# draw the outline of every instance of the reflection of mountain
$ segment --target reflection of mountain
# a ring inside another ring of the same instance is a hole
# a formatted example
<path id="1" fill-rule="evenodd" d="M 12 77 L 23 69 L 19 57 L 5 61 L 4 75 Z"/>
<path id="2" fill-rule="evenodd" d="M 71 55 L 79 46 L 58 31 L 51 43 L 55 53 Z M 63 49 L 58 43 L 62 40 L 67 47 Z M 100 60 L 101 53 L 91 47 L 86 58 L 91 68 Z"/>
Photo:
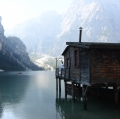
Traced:
<path id="1" fill-rule="evenodd" d="M 16 75 L 18 74 L 14 75 L 9 74 L 5 73 L 1 73 L 3 74 L 0 74 L 0 115 L 1 115 L 4 108 L 3 106 L 7 105 L 10 104 L 8 105 L 19 104 L 22 100 L 22 99 L 24 96 L 26 92 L 26 90 L 28 86 L 29 81 L 29 77 L 25 78 L 27 77 L 21 75 L 21 76 Z"/>

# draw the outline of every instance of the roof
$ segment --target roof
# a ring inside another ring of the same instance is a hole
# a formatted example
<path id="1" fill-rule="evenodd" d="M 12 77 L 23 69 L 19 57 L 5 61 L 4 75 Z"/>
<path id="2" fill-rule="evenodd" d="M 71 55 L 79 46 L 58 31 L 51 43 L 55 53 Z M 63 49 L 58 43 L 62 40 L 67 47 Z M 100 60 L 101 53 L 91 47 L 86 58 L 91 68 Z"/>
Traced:
<path id="1" fill-rule="evenodd" d="M 69 46 L 67 46 L 61 55 L 65 55 L 64 54 L 69 48 Z"/>
<path id="2" fill-rule="evenodd" d="M 66 42 L 67 45 L 77 47 L 90 49 L 91 48 L 105 49 L 120 49 L 120 43 L 111 43 L 97 42 L 79 42 L 81 43 L 77 42 Z"/>

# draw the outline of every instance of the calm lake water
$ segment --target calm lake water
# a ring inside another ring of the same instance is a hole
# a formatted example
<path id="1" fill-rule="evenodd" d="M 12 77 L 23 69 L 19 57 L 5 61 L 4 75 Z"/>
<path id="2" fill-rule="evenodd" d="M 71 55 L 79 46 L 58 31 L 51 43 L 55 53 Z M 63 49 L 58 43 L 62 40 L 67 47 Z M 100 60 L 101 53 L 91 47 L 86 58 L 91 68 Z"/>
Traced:
<path id="1" fill-rule="evenodd" d="M 55 72 L 53 71 L 28 71 L 26 72 L 22 72 L 22 74 L 18 74 L 18 72 L 0 72 L 0 119 L 120 119 L 120 104 L 118 108 L 115 108 L 113 102 L 111 101 L 106 100 L 98 101 L 97 99 L 93 98 L 88 98 L 88 110 L 86 111 L 83 110 L 83 106 L 82 102 L 76 100 L 74 103 L 71 99 L 71 96 L 68 95 L 68 99 L 66 101 L 64 98 L 64 84 L 62 81 L 62 86 L 61 99 L 57 99 L 56 94 L 56 87 Z"/>

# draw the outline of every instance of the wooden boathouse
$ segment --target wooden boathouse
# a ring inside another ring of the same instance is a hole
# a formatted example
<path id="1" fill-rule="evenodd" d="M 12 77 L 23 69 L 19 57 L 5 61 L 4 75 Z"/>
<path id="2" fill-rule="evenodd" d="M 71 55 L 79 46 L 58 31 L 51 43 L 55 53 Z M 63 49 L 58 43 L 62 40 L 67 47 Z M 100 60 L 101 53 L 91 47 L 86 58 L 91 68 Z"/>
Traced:
<path id="1" fill-rule="evenodd" d="M 88 92 L 90 88 L 94 88 L 98 90 L 98 96 L 99 94 L 99 89 L 104 87 L 104 88 L 108 89 L 108 87 L 112 87 L 114 91 L 114 101 L 116 105 L 118 102 L 118 97 L 120 82 L 120 43 L 111 43 L 87 42 L 81 42 L 82 30 L 82 28 L 80 28 L 79 38 L 79 42 L 66 42 L 67 47 L 65 49 L 62 54 L 64 57 L 64 67 L 65 65 L 64 72 L 63 72 L 58 68 L 56 68 L 56 79 L 57 83 L 59 78 L 59 91 L 61 91 L 61 80 L 64 80 L 65 84 L 65 95 L 67 95 L 67 83 L 68 81 L 71 82 L 72 88 L 73 100 L 74 98 L 74 87 L 77 86 L 81 86 L 82 84 L 82 96 L 84 107 L 84 109 L 87 109 L 87 92 Z"/>

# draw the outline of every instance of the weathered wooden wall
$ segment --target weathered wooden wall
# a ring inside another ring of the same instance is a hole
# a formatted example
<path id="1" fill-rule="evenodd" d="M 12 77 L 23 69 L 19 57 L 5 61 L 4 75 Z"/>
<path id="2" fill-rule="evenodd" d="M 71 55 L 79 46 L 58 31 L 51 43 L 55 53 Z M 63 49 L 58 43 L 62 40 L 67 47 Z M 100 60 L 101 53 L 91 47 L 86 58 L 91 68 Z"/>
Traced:
<path id="1" fill-rule="evenodd" d="M 80 81 L 80 66 L 76 67 L 75 67 L 74 63 L 75 63 L 74 55 L 74 51 L 77 49 L 73 47 L 69 47 L 69 48 L 64 54 L 64 63 L 65 67 L 70 68 L 69 73 L 70 79 L 71 81 L 79 83 Z M 65 59 L 69 58 L 69 67 L 67 67 L 67 60 Z M 79 51 L 78 47 L 77 50 Z M 79 56 L 79 53 L 78 54 Z M 67 70 L 66 69 L 66 71 L 67 71 Z"/>
<path id="2" fill-rule="evenodd" d="M 75 66 L 75 62 L 74 51 L 77 50 L 78 52 L 77 56 L 78 55 L 80 54 L 80 52 L 79 48 L 77 48 L 71 47 L 70 50 L 70 64 L 71 62 L 70 71 L 70 78 L 74 81 L 78 83 L 80 82 L 80 63 L 76 68 Z M 78 56 L 78 57 L 79 57 L 80 56 Z"/>
<path id="3" fill-rule="evenodd" d="M 89 50 L 87 49 L 81 49 L 80 58 L 80 73 L 81 75 L 80 80 L 81 78 L 81 83 L 85 85 L 89 85 L 90 83 L 90 59 Z"/>
<path id="4" fill-rule="evenodd" d="M 90 64 L 91 68 L 91 84 L 100 83 L 117 83 L 119 82 L 120 84 L 120 50 L 116 49 L 118 50 L 102 49 L 100 50 L 92 49 L 90 53 L 91 55 L 91 61 L 90 59 L 91 65 Z"/>
<path id="5" fill-rule="evenodd" d="M 71 80 L 69 79 L 70 77 L 70 61 L 69 64 L 69 68 L 67 65 L 67 60 L 65 59 L 69 58 L 69 47 L 64 54 L 64 63 L 65 71 L 64 69 L 65 80 Z"/>

